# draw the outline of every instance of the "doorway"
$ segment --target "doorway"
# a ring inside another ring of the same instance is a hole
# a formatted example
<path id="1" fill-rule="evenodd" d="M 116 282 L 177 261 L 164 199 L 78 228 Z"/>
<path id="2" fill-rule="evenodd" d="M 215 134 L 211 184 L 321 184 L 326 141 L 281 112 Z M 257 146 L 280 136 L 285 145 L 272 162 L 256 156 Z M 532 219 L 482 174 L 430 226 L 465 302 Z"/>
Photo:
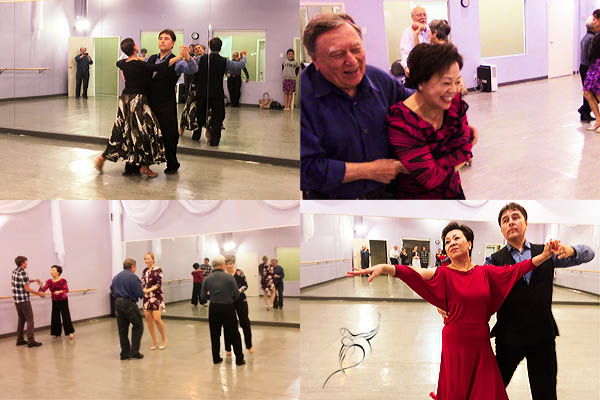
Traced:
<path id="1" fill-rule="evenodd" d="M 249 283 L 247 291 L 245 292 L 246 296 L 255 297 L 259 295 L 259 284 L 260 280 L 258 276 L 258 265 L 259 265 L 257 252 L 247 252 L 236 254 L 236 264 L 237 268 L 242 269 L 246 275 L 247 282 Z"/>
<path id="2" fill-rule="evenodd" d="M 388 264 L 387 251 L 387 241 L 383 240 L 369 240 L 369 247 L 371 254 L 371 265 L 384 264 Z"/>
<path id="3" fill-rule="evenodd" d="M 548 24 L 547 28 L 548 32 L 548 78 L 570 75 L 574 72 L 573 59 L 574 2 L 561 0 L 548 0 Z"/>
<path id="4" fill-rule="evenodd" d="M 119 71 L 115 64 L 119 57 L 120 37 L 103 37 L 101 38 L 94 38 L 95 58 L 94 62 L 95 80 L 95 95 L 118 96 L 118 91 Z"/>

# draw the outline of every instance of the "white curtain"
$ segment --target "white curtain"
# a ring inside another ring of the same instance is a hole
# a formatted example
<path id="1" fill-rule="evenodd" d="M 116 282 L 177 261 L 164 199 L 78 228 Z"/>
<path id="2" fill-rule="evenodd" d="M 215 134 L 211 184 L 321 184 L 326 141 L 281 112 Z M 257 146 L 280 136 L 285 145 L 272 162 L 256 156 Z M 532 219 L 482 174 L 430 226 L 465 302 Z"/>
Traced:
<path id="1" fill-rule="evenodd" d="M 122 214 L 121 201 L 117 200 L 110 200 L 110 216 L 112 256 L 112 268 L 113 276 L 122 270 L 123 257 L 124 253 L 124 244 L 122 240 Z"/>
<path id="2" fill-rule="evenodd" d="M 283 210 L 287 210 L 299 207 L 300 204 L 300 200 L 264 200 L 264 204 L 265 203 L 271 207 L 276 209 Z"/>
<path id="3" fill-rule="evenodd" d="M 60 208 L 60 204 L 58 200 L 51 200 L 51 214 L 52 238 L 59 265 L 64 265 L 65 255 L 64 241 L 61 218 Z M 42 200 L 0 200 L 0 214 L 14 214 L 29 211 L 42 203 Z"/>
<path id="4" fill-rule="evenodd" d="M 179 200 L 179 202 L 185 209 L 191 213 L 204 215 L 209 213 L 219 206 L 222 200 Z"/>
<path id="5" fill-rule="evenodd" d="M 123 200 L 121 203 L 125 212 L 125 215 L 138 225 L 143 226 L 149 226 L 157 222 L 169 206 L 169 200 Z"/>
<path id="6" fill-rule="evenodd" d="M 0 214 L 9 214 L 18 213 L 22 212 L 27 211 L 37 206 L 42 203 L 42 200 L 0 200 Z"/>
<path id="7" fill-rule="evenodd" d="M 205 235 L 198 235 L 196 238 L 196 258 L 200 258 L 203 254 L 205 246 Z"/>
<path id="8" fill-rule="evenodd" d="M 301 229 L 302 227 L 302 243 L 305 243 L 309 241 L 313 236 L 315 231 L 314 216 L 313 214 L 302 214 L 302 221 L 301 219 L 302 224 Z"/>
<path id="9" fill-rule="evenodd" d="M 158 263 L 159 259 L 161 258 L 162 252 L 161 240 L 159 239 L 153 239 L 152 242 L 152 251 L 154 254 L 155 258 L 155 262 Z"/>
<path id="10" fill-rule="evenodd" d="M 65 256 L 64 239 L 62 225 L 60 208 L 60 204 L 58 200 L 51 200 L 51 212 L 52 228 L 54 247 L 60 265 L 64 265 Z"/>

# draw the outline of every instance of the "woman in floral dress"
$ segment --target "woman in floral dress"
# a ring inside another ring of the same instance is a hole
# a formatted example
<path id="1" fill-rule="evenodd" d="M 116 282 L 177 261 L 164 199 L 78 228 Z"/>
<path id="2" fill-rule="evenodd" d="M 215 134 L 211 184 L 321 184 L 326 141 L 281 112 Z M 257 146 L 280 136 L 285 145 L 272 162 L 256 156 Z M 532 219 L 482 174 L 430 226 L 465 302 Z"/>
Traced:
<path id="1" fill-rule="evenodd" d="M 269 260 L 267 256 L 262 256 L 263 263 L 259 265 L 259 273 L 261 277 L 261 285 L 264 295 L 264 300 L 267 311 L 269 311 L 273 305 L 276 293 L 273 278 L 273 269 L 275 268 L 266 262 Z M 268 302 L 269 297 L 272 299 Z"/>
<path id="2" fill-rule="evenodd" d="M 165 310 L 164 298 L 162 288 L 162 281 L 163 273 L 161 268 L 155 265 L 155 255 L 151 252 L 147 252 L 144 257 L 144 261 L 147 266 L 142 273 L 142 286 L 144 294 L 143 303 L 143 307 L 146 320 L 150 334 L 152 338 L 152 345 L 149 349 L 154 350 L 158 347 L 161 351 L 167 347 L 167 340 L 164 323 L 161 318 L 161 311 Z M 155 332 L 154 327 L 155 323 L 161 335 L 161 343 L 159 347 Z"/>

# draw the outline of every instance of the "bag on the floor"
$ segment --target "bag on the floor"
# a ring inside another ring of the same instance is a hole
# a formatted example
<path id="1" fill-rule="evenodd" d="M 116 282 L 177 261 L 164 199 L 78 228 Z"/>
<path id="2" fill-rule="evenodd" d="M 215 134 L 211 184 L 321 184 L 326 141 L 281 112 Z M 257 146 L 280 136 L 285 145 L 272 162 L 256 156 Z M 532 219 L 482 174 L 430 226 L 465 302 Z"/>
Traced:
<path id="1" fill-rule="evenodd" d="M 270 107 L 270 109 L 278 110 L 282 110 L 284 108 L 282 104 L 276 101 L 272 101 Z"/>
<path id="2" fill-rule="evenodd" d="M 264 92 L 262 97 L 263 98 L 259 99 L 259 108 L 264 109 L 269 109 L 273 100 L 270 98 L 268 93 L 266 92 Z"/>

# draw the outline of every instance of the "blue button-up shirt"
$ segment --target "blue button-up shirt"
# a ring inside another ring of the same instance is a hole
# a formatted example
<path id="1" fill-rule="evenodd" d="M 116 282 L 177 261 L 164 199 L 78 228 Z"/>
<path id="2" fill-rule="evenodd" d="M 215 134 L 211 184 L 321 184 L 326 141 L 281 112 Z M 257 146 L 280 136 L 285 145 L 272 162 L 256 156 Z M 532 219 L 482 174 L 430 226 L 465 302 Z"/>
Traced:
<path id="1" fill-rule="evenodd" d="M 110 287 L 111 293 L 114 297 L 126 298 L 131 300 L 136 301 L 144 296 L 140 279 L 133 273 L 129 270 L 125 269 L 113 277 L 112 283 Z"/>
<path id="2" fill-rule="evenodd" d="M 232 75 L 241 76 L 241 71 L 245 68 L 246 62 L 246 58 L 244 55 L 240 61 L 235 61 L 228 59 L 227 58 L 226 67 L 226 71 L 227 73 Z"/>
<path id="3" fill-rule="evenodd" d="M 335 198 L 356 198 L 368 193 L 383 189 L 384 184 L 371 180 L 360 180 L 346 183 L 342 183 L 346 170 L 345 162 L 363 163 L 385 158 L 393 158 L 386 128 L 386 116 L 390 106 L 409 97 L 412 93 L 390 75 L 375 67 L 367 65 L 365 74 L 357 89 L 354 99 L 326 79 L 312 64 L 301 73 L 301 189 L 323 193 Z"/>
<path id="4" fill-rule="evenodd" d="M 191 56 L 189 61 L 182 60 L 178 60 L 175 64 L 174 69 L 175 67 L 175 72 L 178 76 L 182 73 L 189 74 L 189 75 L 194 74 L 198 71 L 198 63 Z M 160 57 L 160 54 L 156 59 L 155 64 L 159 64 L 166 61 L 172 52 L 171 52 L 163 58 Z M 156 70 L 153 74 L 153 78 L 157 74 Z"/>
<path id="5" fill-rule="evenodd" d="M 591 261 L 594 257 L 594 253 L 592 249 L 585 245 L 576 245 L 572 246 L 575 251 L 573 256 L 560 259 L 554 254 L 551 259 L 554 266 L 558 268 L 570 267 Z M 518 263 L 532 258 L 531 251 L 531 246 L 529 242 L 525 240 L 522 251 L 508 244 L 506 246 L 515 262 Z M 524 275 L 523 279 L 529 284 L 533 270 Z M 485 264 L 492 264 L 491 255 L 485 258 Z"/>

